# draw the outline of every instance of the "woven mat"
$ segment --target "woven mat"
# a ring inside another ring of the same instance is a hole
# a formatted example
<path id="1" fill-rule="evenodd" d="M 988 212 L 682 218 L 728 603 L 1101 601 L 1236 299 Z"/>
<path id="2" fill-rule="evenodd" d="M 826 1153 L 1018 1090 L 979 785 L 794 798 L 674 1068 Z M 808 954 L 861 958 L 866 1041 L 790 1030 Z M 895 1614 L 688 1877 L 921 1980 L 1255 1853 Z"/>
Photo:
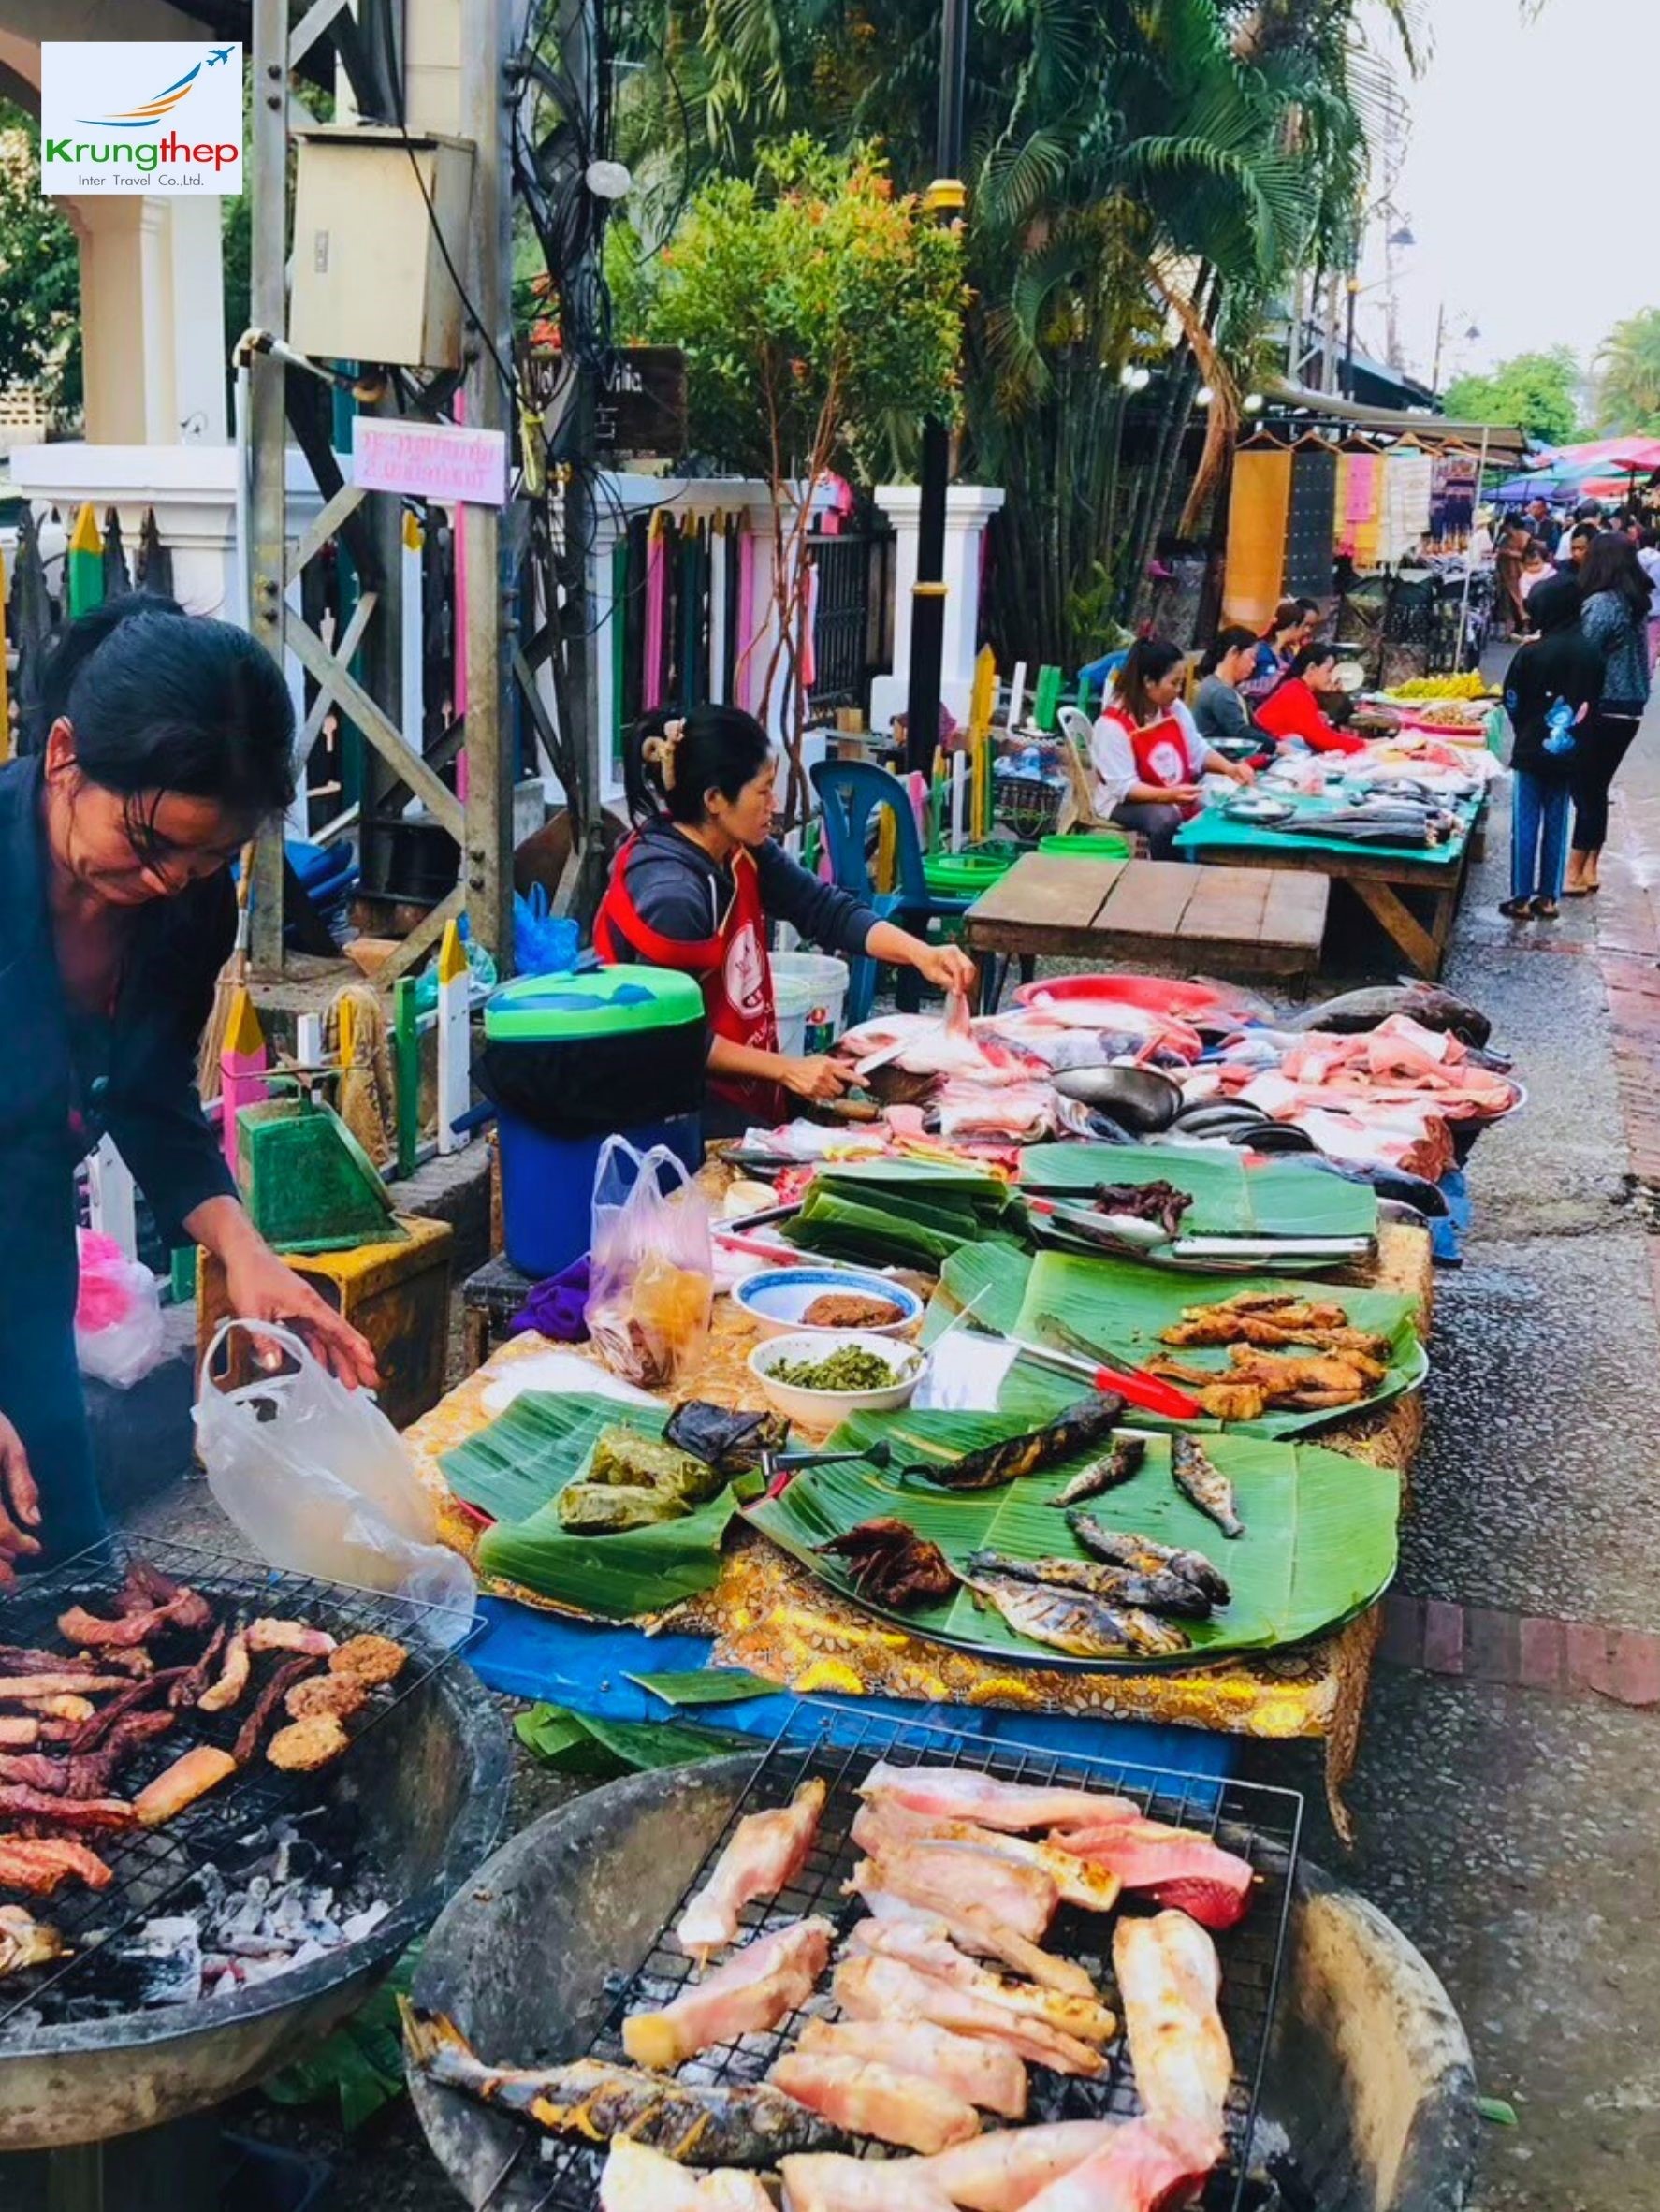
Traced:
<path id="1" fill-rule="evenodd" d="M 1242 1658 L 1207 1668 L 1093 1673 L 1015 1667 L 907 1635 L 825 1587 L 752 1529 L 735 1527 L 718 1588 L 663 1616 L 660 1624 L 712 1637 L 718 1664 L 745 1667 L 800 1695 L 834 1692 L 1181 1724 L 1272 1739 L 1316 1739 L 1327 1743 L 1327 1791 L 1340 1833 L 1350 1833 L 1340 1792 L 1353 1765 L 1380 1620 L 1376 1608 L 1332 1635 L 1282 1652 Z M 472 1557 L 479 1525 L 453 1500 L 437 1460 L 488 1424 L 485 1391 L 521 1361 L 546 1352 L 545 1341 L 532 1335 L 503 1346 L 405 1433 L 419 1474 L 438 1504 L 444 1539 Z M 1318 1444 L 1397 1471 L 1406 1502 L 1408 1470 L 1424 1429 L 1421 1400 L 1414 1395 L 1321 1433 Z M 720 1299 L 703 1365 L 683 1392 L 738 1408 L 764 1405 L 746 1364 L 755 1340 L 749 1323 L 726 1299 Z M 1383 1224 L 1371 1286 L 1416 1296 L 1426 1339 L 1431 1320 L 1432 1264 L 1428 1233 L 1400 1224 Z M 560 1609 L 518 1586 L 487 1579 L 488 1591 L 542 1609 Z"/>

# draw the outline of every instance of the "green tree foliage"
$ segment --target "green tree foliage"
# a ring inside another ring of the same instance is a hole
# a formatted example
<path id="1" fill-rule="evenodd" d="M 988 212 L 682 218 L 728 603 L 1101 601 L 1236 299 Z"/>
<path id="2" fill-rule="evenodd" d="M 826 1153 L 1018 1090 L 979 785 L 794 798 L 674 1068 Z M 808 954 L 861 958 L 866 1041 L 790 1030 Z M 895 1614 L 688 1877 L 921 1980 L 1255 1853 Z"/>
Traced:
<path id="1" fill-rule="evenodd" d="M 1581 371 L 1570 347 L 1560 346 L 1547 350 L 1523 353 L 1505 361 L 1489 373 L 1462 375 L 1449 385 L 1444 396 L 1445 412 L 1452 420 L 1521 428 L 1546 444 L 1558 444 L 1571 440 L 1578 426 L 1577 388 Z"/>
<path id="2" fill-rule="evenodd" d="M 1617 324 L 1598 350 L 1594 365 L 1595 418 L 1598 429 L 1616 434 L 1660 433 L 1660 309 L 1647 309 Z"/>
<path id="3" fill-rule="evenodd" d="M 79 407 L 81 392 L 78 248 L 73 232 L 57 200 L 40 196 L 37 123 L 11 103 L 0 102 L 0 384 L 38 385 L 51 413 L 61 415 Z"/>

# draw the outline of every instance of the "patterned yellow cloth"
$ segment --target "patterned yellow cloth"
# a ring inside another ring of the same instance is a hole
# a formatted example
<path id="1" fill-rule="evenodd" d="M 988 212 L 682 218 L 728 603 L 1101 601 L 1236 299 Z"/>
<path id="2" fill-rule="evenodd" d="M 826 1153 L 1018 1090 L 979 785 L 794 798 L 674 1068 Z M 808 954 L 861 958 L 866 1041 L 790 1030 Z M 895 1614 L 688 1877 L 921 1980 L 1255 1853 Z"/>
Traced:
<path id="1" fill-rule="evenodd" d="M 1224 589 L 1224 620 L 1265 631 L 1283 592 L 1293 459 L 1289 451 L 1245 448 L 1235 454 L 1230 508 Z"/>

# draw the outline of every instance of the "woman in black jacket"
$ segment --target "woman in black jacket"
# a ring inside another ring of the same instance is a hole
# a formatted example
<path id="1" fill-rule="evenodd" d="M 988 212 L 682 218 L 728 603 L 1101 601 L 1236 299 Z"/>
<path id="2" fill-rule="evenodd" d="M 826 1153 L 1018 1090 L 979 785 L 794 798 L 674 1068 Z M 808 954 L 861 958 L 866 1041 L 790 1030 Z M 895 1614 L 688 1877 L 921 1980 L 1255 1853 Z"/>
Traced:
<path id="1" fill-rule="evenodd" d="M 1512 827 L 1511 895 L 1499 910 L 1511 919 L 1557 919 L 1563 885 L 1571 781 L 1603 691 L 1605 664 L 1600 648 L 1585 635 L 1580 620 L 1581 592 L 1570 576 L 1548 579 L 1534 589 L 1528 606 L 1541 634 L 1515 654 L 1507 677 L 1506 706 L 1515 733 L 1511 764 L 1515 788 Z"/>
<path id="2" fill-rule="evenodd" d="M 20 1560 L 61 1558 L 99 1538 L 105 1524 L 91 1460 L 73 1333 L 79 1278 L 74 1178 L 78 1161 L 108 1133 L 140 1185 L 169 1244 L 197 1243 L 222 1259 L 233 1313 L 297 1326 L 345 1380 L 373 1382 L 370 1346 L 269 1249 L 246 1215 L 194 1088 L 197 1044 L 236 927 L 227 866 L 255 829 L 284 809 L 292 787 L 293 709 L 280 670 L 250 635 L 226 623 L 185 617 L 171 601 L 129 595 L 79 620 L 65 633 L 44 673 L 45 749 L 0 767 L 0 1026 L 8 1060 L 0 1098 L 0 1156 L 7 1165 L 7 1263 L 0 1271 L 0 1586 Z"/>

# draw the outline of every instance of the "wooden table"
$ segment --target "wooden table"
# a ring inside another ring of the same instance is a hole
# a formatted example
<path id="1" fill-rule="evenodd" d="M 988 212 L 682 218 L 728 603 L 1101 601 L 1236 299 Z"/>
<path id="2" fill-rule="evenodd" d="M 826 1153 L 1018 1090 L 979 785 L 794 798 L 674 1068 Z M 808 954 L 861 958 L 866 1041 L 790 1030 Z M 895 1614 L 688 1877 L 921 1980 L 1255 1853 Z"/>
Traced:
<path id="1" fill-rule="evenodd" d="M 1455 854 L 1441 860 L 1423 860 L 1356 847 L 1347 852 L 1300 844 L 1296 837 L 1265 838 L 1260 846 L 1230 841 L 1214 846 L 1206 842 L 1203 814 L 1182 832 L 1182 847 L 1202 864 L 1211 851 L 1227 858 L 1228 873 L 1259 871 L 1305 881 L 1318 878 L 1346 885 L 1369 911 L 1415 973 L 1434 979 L 1440 976 L 1466 874 L 1471 841 L 1467 833 Z"/>
<path id="2" fill-rule="evenodd" d="M 1024 857 L 969 909 L 966 921 L 968 944 L 976 953 L 1137 964 L 1192 972 L 1268 976 L 1303 985 L 1318 970 L 1327 915 L 1329 886 L 1318 877 L 1290 869 L 1264 874 L 1259 866 L 1197 866 L 1179 862 L 1099 860 L 1035 854 Z"/>

